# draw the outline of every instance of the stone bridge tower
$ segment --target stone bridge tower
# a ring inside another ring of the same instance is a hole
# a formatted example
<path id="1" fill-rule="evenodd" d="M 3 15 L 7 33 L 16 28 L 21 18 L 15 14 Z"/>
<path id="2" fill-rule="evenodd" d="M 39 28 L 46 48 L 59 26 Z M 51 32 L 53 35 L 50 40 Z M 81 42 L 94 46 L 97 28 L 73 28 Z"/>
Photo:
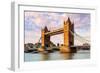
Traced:
<path id="1" fill-rule="evenodd" d="M 66 21 L 64 21 L 64 46 L 69 46 L 74 45 L 74 37 L 71 32 L 74 32 L 74 23 L 73 25 L 68 17 L 68 20 Z"/>
<path id="2" fill-rule="evenodd" d="M 65 52 L 63 51 L 67 52 L 65 51 L 69 52 L 71 51 L 71 50 L 70 46 L 73 45 L 74 45 L 74 37 L 71 32 L 74 32 L 74 24 L 72 23 L 71 22 L 69 17 L 67 21 L 64 21 L 64 25 L 63 29 L 64 33 L 64 44 L 62 48 L 61 47 L 62 50 L 60 51 Z"/>

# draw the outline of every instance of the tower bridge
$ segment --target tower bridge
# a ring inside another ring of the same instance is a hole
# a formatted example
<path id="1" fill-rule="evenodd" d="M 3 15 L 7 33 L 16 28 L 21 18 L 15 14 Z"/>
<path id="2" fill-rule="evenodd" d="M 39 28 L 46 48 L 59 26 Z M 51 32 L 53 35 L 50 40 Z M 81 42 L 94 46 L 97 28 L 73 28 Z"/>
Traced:
<path id="1" fill-rule="evenodd" d="M 45 47 L 51 47 L 50 44 L 53 44 L 54 46 L 53 42 L 50 41 L 50 37 L 56 35 L 64 33 L 63 35 L 64 37 L 64 44 L 60 47 L 58 48 L 60 48 L 60 52 L 71 52 L 73 47 L 75 48 L 77 46 L 74 46 L 74 37 L 77 36 L 80 38 L 81 38 L 86 41 L 88 41 L 84 39 L 75 33 L 74 32 L 74 22 L 73 24 L 70 20 L 70 18 L 68 18 L 67 21 L 64 21 L 63 26 L 63 28 L 61 28 L 51 31 L 50 32 L 46 26 L 45 27 L 45 28 L 41 30 L 41 41 L 42 49 L 45 50 Z M 80 47 L 79 45 L 78 47 Z"/>

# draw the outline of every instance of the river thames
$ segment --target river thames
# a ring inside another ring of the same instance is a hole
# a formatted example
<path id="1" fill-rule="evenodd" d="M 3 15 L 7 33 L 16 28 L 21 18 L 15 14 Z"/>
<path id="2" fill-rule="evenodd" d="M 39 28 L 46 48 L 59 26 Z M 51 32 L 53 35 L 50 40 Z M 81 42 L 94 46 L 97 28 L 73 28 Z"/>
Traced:
<path id="1" fill-rule="evenodd" d="M 61 53 L 58 51 L 51 53 L 41 54 L 43 53 L 24 53 L 24 61 L 27 62 L 31 62 L 34 61 L 32 62 L 37 61 L 42 61 L 55 60 L 68 60 L 81 59 L 89 59 L 90 57 L 90 50 L 79 50 L 75 53 Z"/>

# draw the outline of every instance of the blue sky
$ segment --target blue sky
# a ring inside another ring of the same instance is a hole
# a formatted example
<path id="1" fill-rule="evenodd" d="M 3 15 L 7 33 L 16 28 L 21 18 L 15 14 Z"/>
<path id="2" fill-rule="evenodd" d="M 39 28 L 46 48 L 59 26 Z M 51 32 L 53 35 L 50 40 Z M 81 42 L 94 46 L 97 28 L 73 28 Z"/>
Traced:
<path id="1" fill-rule="evenodd" d="M 63 27 L 63 23 L 66 19 L 67 21 L 68 16 L 71 20 L 71 22 L 73 22 L 75 27 L 73 28 L 75 28 L 75 32 L 79 34 L 80 36 L 85 37 L 85 38 L 90 40 L 90 14 L 82 13 L 65 13 L 49 12 L 41 12 L 27 11 L 26 13 L 25 11 L 25 16 L 24 21 L 25 19 L 25 25 L 24 23 L 25 27 L 25 43 L 37 43 L 39 39 L 41 36 L 41 29 L 45 27 L 43 26 L 47 26 L 50 31 L 52 31 L 56 29 L 61 28 Z M 58 34 L 60 35 L 56 35 L 51 37 L 51 42 L 52 40 L 55 44 L 59 43 L 63 44 L 63 34 Z M 81 42 L 76 39 L 75 38 L 75 42 L 76 46 L 78 44 L 82 44 Z"/>

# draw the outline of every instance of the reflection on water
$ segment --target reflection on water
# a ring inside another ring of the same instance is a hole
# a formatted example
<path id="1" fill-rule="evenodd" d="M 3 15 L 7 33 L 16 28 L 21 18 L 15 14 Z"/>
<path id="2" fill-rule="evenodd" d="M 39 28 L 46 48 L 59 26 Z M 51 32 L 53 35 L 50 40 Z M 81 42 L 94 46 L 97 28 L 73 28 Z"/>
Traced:
<path id="1" fill-rule="evenodd" d="M 88 50 L 81 50 L 77 51 L 77 53 L 61 53 L 57 51 L 58 52 L 48 53 L 45 54 L 41 53 L 33 53 L 35 54 L 31 53 L 25 53 L 24 56 L 25 56 L 24 59 L 25 62 L 34 61 L 39 61 L 52 60 L 61 60 L 74 59 L 89 59 L 90 57 L 90 51 Z"/>

